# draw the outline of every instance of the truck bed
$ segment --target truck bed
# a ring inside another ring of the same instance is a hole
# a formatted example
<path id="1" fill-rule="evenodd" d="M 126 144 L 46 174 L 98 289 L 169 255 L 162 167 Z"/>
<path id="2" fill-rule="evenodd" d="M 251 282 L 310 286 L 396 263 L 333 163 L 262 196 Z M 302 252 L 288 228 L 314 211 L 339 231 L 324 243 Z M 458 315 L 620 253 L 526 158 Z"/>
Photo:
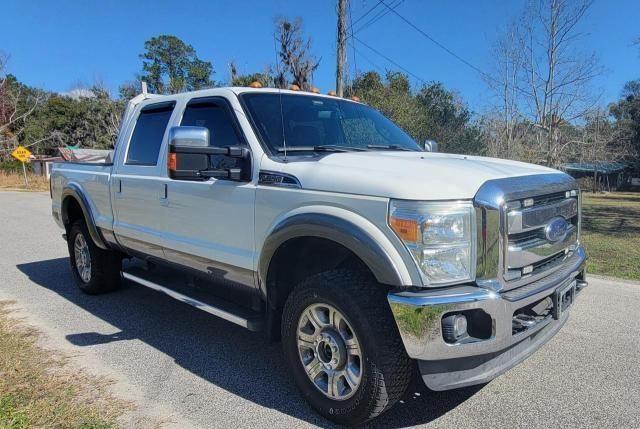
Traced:
<path id="1" fill-rule="evenodd" d="M 110 180 L 113 163 L 73 162 L 61 162 L 53 164 L 51 175 L 51 185 L 52 209 L 54 217 L 61 227 L 61 209 L 63 197 L 62 193 L 65 188 L 76 189 L 85 196 L 97 228 L 111 230 L 113 225 L 113 218 L 110 194 Z"/>

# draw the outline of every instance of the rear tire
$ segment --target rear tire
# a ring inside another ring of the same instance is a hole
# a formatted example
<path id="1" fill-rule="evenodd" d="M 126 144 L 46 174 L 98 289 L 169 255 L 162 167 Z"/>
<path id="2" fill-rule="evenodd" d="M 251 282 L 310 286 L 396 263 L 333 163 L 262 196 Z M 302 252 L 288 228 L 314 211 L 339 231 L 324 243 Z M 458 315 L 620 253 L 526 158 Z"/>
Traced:
<path id="1" fill-rule="evenodd" d="M 306 400 L 324 417 L 342 425 L 359 425 L 376 417 L 391 407 L 401 398 L 410 382 L 413 368 L 412 363 L 406 353 L 387 301 L 387 288 L 377 283 L 368 272 L 360 272 L 348 270 L 332 270 L 310 277 L 295 287 L 285 303 L 283 314 L 282 333 L 284 353 L 296 383 Z"/>
<path id="2" fill-rule="evenodd" d="M 75 282 L 82 291 L 88 294 L 96 294 L 105 293 L 116 289 L 120 286 L 121 280 L 120 274 L 122 257 L 118 252 L 100 249 L 93 242 L 85 222 L 81 220 L 77 220 L 70 226 L 67 238 L 71 269 Z"/>

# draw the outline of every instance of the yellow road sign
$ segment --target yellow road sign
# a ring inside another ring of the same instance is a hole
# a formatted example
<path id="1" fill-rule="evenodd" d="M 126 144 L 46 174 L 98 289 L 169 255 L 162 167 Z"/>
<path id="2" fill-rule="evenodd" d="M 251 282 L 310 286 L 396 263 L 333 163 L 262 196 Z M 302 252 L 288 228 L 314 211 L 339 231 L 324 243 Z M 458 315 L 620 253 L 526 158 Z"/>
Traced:
<path id="1" fill-rule="evenodd" d="M 27 161 L 31 155 L 31 152 L 27 149 L 21 146 L 18 146 L 11 154 L 12 156 L 23 163 Z"/>

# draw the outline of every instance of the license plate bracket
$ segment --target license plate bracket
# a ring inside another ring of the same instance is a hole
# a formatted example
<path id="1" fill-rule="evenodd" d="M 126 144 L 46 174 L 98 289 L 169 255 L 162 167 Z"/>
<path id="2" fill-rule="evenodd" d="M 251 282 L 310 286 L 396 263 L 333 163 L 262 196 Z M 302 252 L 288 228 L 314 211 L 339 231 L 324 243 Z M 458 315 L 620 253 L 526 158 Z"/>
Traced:
<path id="1" fill-rule="evenodd" d="M 569 283 L 557 289 L 553 296 L 553 315 L 554 319 L 559 319 L 562 315 L 565 312 L 571 307 L 575 299 L 576 281 L 574 280 Z"/>

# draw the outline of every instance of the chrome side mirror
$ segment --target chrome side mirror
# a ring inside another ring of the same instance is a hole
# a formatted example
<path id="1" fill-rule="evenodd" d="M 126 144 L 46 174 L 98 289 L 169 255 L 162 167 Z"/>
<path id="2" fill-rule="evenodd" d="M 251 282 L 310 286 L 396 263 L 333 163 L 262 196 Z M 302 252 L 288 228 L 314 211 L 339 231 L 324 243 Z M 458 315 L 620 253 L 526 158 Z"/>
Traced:
<path id="1" fill-rule="evenodd" d="M 211 178 L 224 179 L 236 181 L 251 181 L 251 159 L 249 149 L 241 146 L 219 147 L 209 146 L 210 140 L 209 130 L 203 127 L 187 126 L 179 126 L 170 128 L 169 134 L 168 157 L 168 167 L 169 177 L 176 180 L 207 180 Z M 212 168 L 210 160 L 211 155 L 217 155 L 240 159 L 238 168 L 228 168 L 216 169 Z"/>
<path id="2" fill-rule="evenodd" d="M 436 141 L 432 140 L 426 140 L 424 145 L 425 151 L 430 152 L 438 152 L 438 144 Z"/>
<path id="3" fill-rule="evenodd" d="M 191 126 L 177 126 L 171 128 L 169 132 L 169 142 L 171 146 L 188 147 L 208 147 L 210 140 L 209 132 L 208 128 Z"/>

